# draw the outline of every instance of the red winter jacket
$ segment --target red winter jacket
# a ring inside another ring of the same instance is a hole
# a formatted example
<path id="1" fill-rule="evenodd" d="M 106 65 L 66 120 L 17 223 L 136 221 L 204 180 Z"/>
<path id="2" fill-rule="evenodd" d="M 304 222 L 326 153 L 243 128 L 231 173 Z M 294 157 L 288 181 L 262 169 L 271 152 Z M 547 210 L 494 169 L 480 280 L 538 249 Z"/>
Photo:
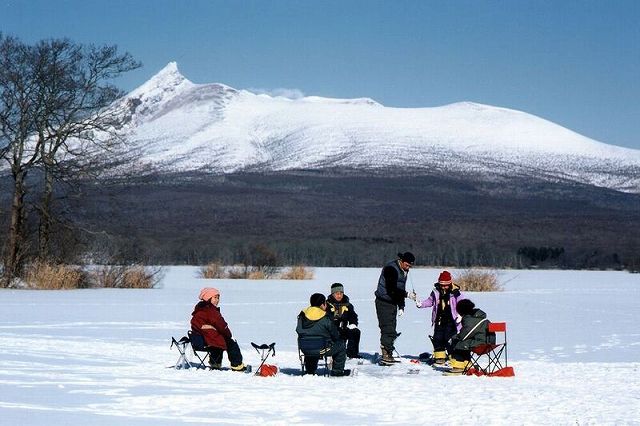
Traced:
<path id="1" fill-rule="evenodd" d="M 231 338 L 232 334 L 226 322 L 220 313 L 220 309 L 209 302 L 201 301 L 195 307 L 192 315 L 191 324 L 192 332 L 203 335 L 206 345 L 227 350 L 225 338 Z"/>

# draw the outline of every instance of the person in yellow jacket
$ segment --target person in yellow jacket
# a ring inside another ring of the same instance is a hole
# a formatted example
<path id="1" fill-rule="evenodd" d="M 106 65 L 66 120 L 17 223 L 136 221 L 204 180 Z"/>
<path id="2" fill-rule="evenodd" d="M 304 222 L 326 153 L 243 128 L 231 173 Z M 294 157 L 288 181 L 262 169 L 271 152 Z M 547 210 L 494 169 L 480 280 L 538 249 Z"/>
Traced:
<path id="1" fill-rule="evenodd" d="M 315 338 L 321 337 L 331 341 L 329 353 L 326 353 L 333 358 L 331 376 L 349 376 L 350 370 L 344 368 L 346 360 L 346 353 L 344 341 L 340 337 L 338 330 L 331 318 L 326 314 L 327 306 L 325 295 L 318 293 L 314 293 L 310 298 L 310 306 L 300 312 L 298 316 L 296 331 L 300 340 L 306 337 Z M 313 374 L 317 366 L 317 359 L 313 359 L 315 365 L 306 365 L 307 372 Z M 305 357 L 305 364 L 307 361 L 307 357 Z"/>

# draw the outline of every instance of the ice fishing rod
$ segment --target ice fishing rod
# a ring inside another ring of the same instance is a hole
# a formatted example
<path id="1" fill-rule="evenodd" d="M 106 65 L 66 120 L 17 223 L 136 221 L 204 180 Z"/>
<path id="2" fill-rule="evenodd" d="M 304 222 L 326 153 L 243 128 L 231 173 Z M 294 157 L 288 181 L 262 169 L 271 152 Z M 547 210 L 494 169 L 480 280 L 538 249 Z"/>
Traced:
<path id="1" fill-rule="evenodd" d="M 413 283 L 413 281 L 412 276 L 409 276 L 409 280 L 413 294 L 416 294 L 415 289 Z"/>

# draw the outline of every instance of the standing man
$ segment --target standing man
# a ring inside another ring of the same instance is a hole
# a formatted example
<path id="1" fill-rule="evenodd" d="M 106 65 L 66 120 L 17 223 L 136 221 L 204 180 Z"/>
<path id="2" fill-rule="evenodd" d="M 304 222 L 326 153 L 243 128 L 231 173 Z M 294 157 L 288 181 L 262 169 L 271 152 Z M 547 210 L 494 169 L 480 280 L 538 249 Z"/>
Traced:
<path id="1" fill-rule="evenodd" d="M 405 297 L 415 301 L 416 296 L 413 291 L 410 295 L 405 288 L 409 270 L 413 265 L 415 261 L 415 256 L 410 252 L 398 253 L 398 258 L 384 266 L 379 277 L 377 288 L 375 292 L 375 302 L 376 310 L 381 336 L 380 341 L 381 345 L 382 357 L 381 364 L 390 365 L 400 361 L 393 357 L 394 343 L 398 335 L 396 330 L 397 320 L 397 316 L 402 316 L 404 312 L 405 302 Z"/>

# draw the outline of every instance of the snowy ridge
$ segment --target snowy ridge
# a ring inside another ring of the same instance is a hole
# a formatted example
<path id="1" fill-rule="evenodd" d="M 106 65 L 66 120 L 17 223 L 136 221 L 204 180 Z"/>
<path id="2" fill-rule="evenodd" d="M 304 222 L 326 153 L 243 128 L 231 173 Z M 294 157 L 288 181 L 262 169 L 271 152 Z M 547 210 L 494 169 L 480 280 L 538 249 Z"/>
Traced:
<path id="1" fill-rule="evenodd" d="M 185 171 L 202 170 L 218 173 L 342 167 L 368 170 L 395 168 L 398 173 L 406 168 L 485 175 L 526 175 L 569 180 L 638 193 L 640 185 L 640 151 L 604 144 L 543 119 L 520 111 L 467 102 L 429 108 L 388 108 L 368 98 L 352 99 L 332 99 L 313 96 L 291 99 L 239 90 L 220 84 L 194 84 L 181 75 L 174 61 L 148 81 L 120 101 L 119 106 L 128 105 L 127 131 L 133 148 L 142 150 L 141 163 L 153 165 L 161 171 Z"/>

